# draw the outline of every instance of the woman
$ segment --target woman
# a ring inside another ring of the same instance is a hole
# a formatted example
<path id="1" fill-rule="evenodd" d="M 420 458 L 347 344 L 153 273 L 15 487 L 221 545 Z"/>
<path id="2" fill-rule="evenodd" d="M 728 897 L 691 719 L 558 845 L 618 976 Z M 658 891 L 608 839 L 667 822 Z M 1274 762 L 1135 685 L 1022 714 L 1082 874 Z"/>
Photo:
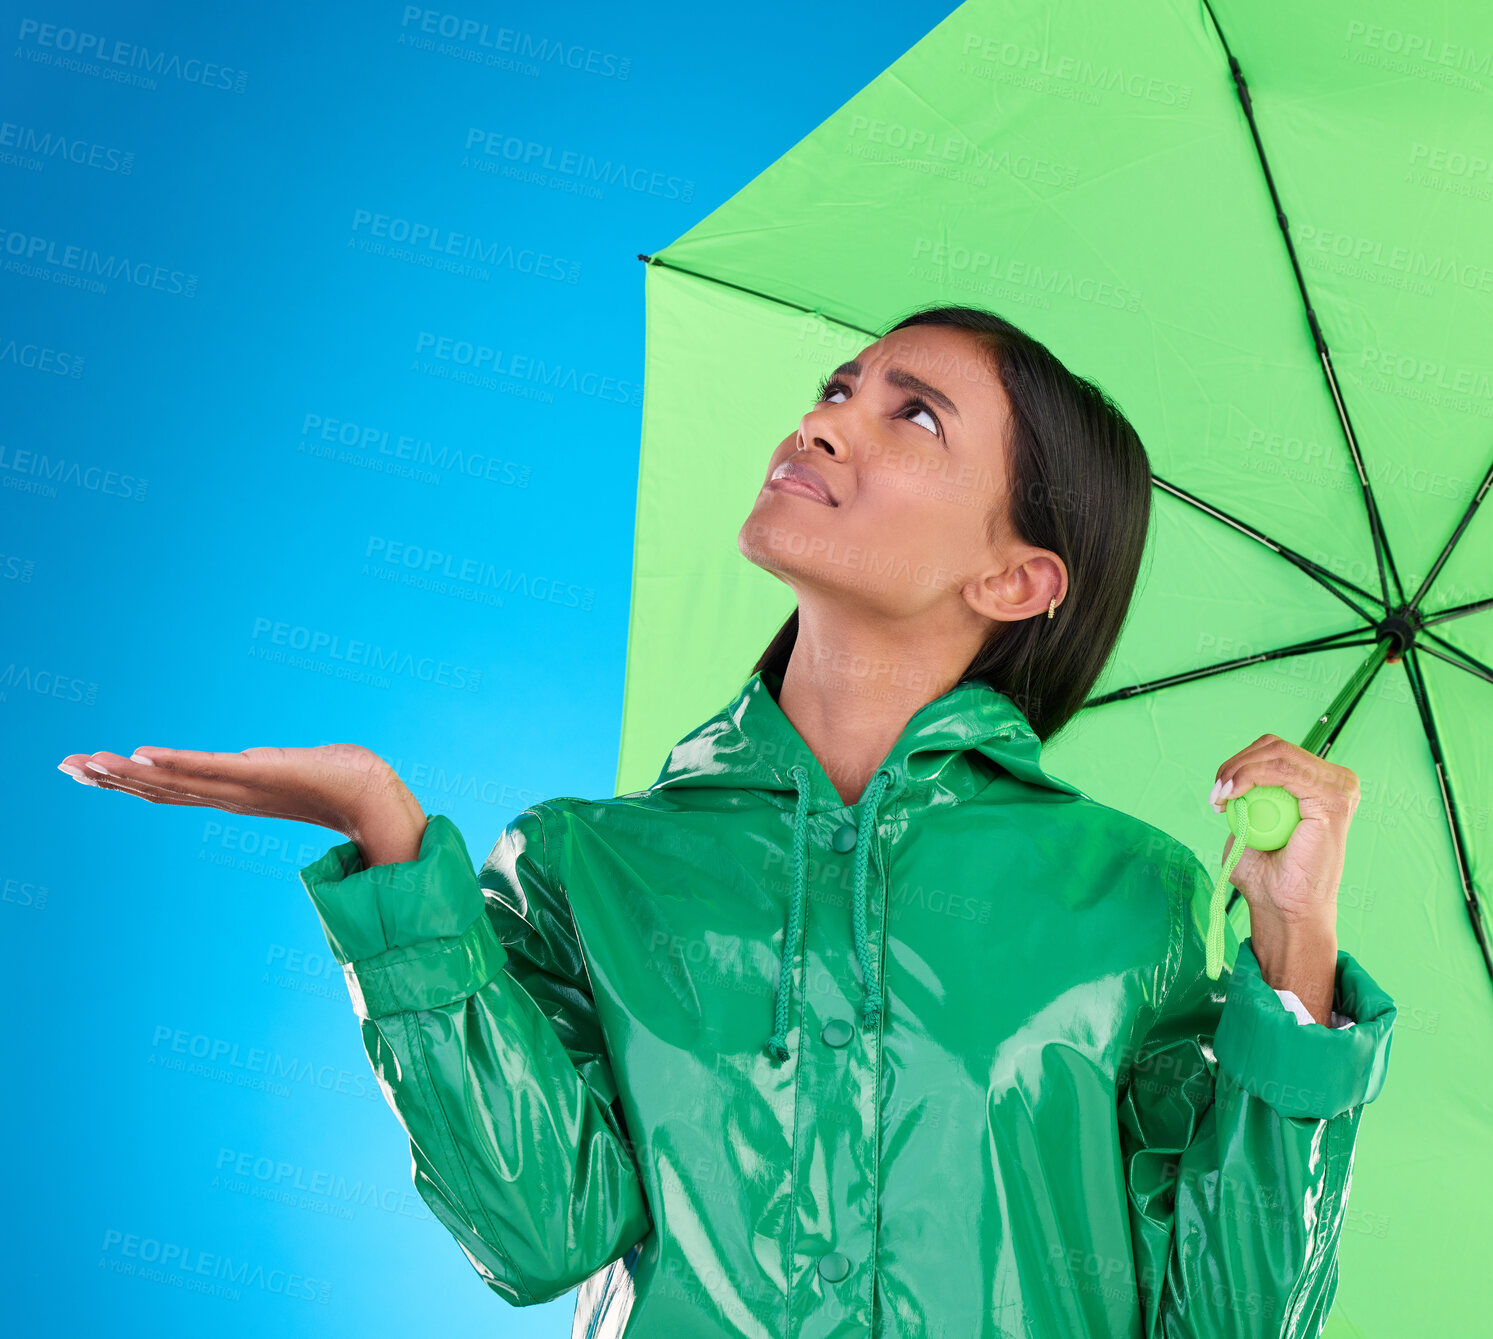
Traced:
<path id="1" fill-rule="evenodd" d="M 1203 968 L 1209 872 L 1185 845 L 1045 772 L 1039 750 L 1078 710 L 1112 650 L 1132 594 L 1148 528 L 1150 468 L 1134 431 L 1104 395 L 1007 322 L 971 308 L 917 312 L 839 369 L 776 451 L 738 541 L 743 554 L 790 585 L 798 604 L 734 700 L 678 743 L 651 788 L 598 801 L 563 796 L 525 810 L 503 831 L 478 875 L 450 818 L 425 815 L 388 766 L 357 747 L 73 755 L 63 764 L 83 781 L 150 799 L 316 822 L 349 837 L 301 872 L 347 981 L 371 1064 L 410 1138 L 415 1185 L 490 1287 L 515 1306 L 547 1301 L 580 1284 L 574 1334 L 660 1339 L 862 1335 L 902 1337 L 1318 1335 L 1332 1301 L 1357 1123 L 1385 1078 L 1393 1003 L 1335 942 L 1335 895 L 1358 789 L 1355 775 L 1266 734 L 1221 763 L 1211 800 L 1278 783 L 1297 794 L 1303 820 L 1280 852 L 1246 851 L 1231 877 L 1250 903 L 1252 935 L 1217 982 Z"/>

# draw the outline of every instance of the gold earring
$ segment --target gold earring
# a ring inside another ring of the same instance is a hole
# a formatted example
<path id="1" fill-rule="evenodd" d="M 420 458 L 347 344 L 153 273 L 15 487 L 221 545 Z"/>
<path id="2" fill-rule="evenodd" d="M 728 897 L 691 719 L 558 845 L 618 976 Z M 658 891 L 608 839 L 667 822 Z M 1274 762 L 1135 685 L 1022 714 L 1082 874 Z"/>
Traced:
<path id="1" fill-rule="evenodd" d="M 1050 600 L 1049 609 L 1047 613 L 1047 618 L 1052 619 L 1054 616 L 1056 602 L 1055 599 Z"/>

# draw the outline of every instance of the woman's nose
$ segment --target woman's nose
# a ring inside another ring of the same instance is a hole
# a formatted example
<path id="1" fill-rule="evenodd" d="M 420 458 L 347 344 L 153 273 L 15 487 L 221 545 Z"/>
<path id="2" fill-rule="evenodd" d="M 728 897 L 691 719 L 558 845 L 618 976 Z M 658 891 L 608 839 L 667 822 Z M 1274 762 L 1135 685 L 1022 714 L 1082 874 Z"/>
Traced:
<path id="1" fill-rule="evenodd" d="M 846 460 L 850 454 L 848 436 L 837 426 L 827 424 L 821 419 L 809 424 L 807 417 L 799 432 L 799 442 L 801 449 L 808 451 L 821 450 L 836 460 Z"/>

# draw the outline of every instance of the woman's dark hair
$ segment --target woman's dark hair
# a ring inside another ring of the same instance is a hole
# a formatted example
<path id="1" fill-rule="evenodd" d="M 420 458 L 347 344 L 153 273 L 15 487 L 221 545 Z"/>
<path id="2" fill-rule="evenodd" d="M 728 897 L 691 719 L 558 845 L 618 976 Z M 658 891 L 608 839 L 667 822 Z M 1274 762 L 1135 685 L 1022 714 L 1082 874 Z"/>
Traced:
<path id="1" fill-rule="evenodd" d="M 978 340 L 1013 409 L 1012 436 L 1007 446 L 1010 525 L 1020 541 L 1055 552 L 1065 561 L 1069 579 L 1067 594 L 1050 620 L 1045 611 L 1017 622 L 999 621 L 958 682 L 983 681 L 1011 697 L 1041 740 L 1049 740 L 1079 711 L 1114 649 L 1133 595 L 1149 528 L 1151 481 L 1149 460 L 1133 427 L 1105 392 L 1092 382 L 1071 372 L 1046 346 L 997 315 L 974 307 L 936 306 L 918 310 L 883 332 L 919 325 L 937 325 L 970 332 Z M 752 669 L 784 675 L 799 628 L 796 607 Z M 986 523 L 992 543 L 999 537 L 1003 518 L 995 508 Z"/>

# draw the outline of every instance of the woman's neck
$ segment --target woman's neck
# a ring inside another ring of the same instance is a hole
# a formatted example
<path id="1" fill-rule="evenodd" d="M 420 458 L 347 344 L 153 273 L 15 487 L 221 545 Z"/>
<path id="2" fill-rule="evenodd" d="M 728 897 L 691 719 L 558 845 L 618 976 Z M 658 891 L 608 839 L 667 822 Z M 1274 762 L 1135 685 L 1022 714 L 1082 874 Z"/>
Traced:
<path id="1" fill-rule="evenodd" d="M 932 635 L 926 629 L 888 630 L 887 625 L 869 626 L 835 612 L 828 619 L 807 617 L 801 601 L 797 637 L 778 694 L 778 705 L 804 740 L 845 804 L 854 804 L 917 710 L 954 688 L 978 649 L 978 640 Z"/>

